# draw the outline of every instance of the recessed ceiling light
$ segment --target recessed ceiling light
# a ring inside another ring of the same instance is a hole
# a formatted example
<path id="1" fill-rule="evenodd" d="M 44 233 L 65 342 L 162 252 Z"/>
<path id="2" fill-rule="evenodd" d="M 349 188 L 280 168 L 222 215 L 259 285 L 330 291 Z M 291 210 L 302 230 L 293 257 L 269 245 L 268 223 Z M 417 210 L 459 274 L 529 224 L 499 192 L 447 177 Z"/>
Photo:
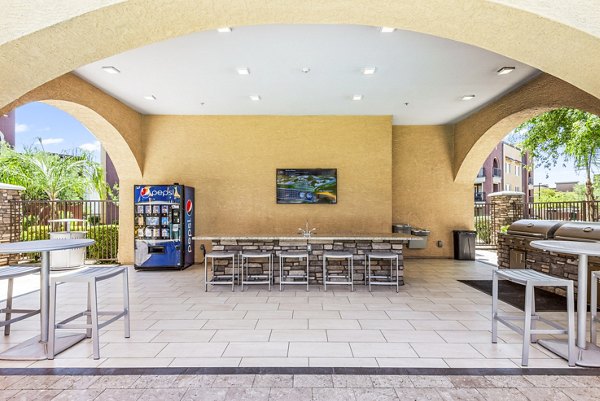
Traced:
<path id="1" fill-rule="evenodd" d="M 155 99 L 157 98 L 153 95 L 146 95 L 145 94 L 144 99 L 151 101 L 157 100 Z"/>
<path id="2" fill-rule="evenodd" d="M 395 28 L 389 27 L 381 27 L 380 29 L 381 33 L 391 33 L 395 31 Z"/>
<path id="3" fill-rule="evenodd" d="M 262 98 L 258 95 L 251 95 L 249 96 L 252 101 L 260 101 L 261 99 Z"/>
<path id="4" fill-rule="evenodd" d="M 357 101 L 362 100 L 363 96 L 364 95 L 358 94 L 356 94 L 352 96 L 352 100 L 355 101 Z"/>
<path id="5" fill-rule="evenodd" d="M 514 71 L 516 67 L 512 66 L 506 66 L 501 68 L 497 71 L 498 76 L 499 75 L 505 75 L 510 73 Z"/>
<path id="6" fill-rule="evenodd" d="M 312 70 L 308 67 L 302 67 L 301 71 L 306 74 L 310 72 Z"/>
<path id="7" fill-rule="evenodd" d="M 471 100 L 475 98 L 475 95 L 466 95 L 461 98 L 463 101 L 467 101 Z"/>
<path id="8" fill-rule="evenodd" d="M 362 71 L 363 75 L 373 75 L 375 73 L 376 69 L 375 67 L 364 67 Z"/>
<path id="9" fill-rule="evenodd" d="M 113 66 L 103 66 L 102 69 L 105 72 L 111 74 L 119 74 L 120 72 L 120 70 Z"/>
<path id="10" fill-rule="evenodd" d="M 222 33 L 228 33 L 232 31 L 232 28 L 230 27 L 222 27 L 217 29 L 217 32 Z"/>
<path id="11" fill-rule="evenodd" d="M 250 70 L 246 67 L 241 67 L 243 68 L 237 68 L 237 73 L 240 75 L 248 75 L 250 74 Z"/>

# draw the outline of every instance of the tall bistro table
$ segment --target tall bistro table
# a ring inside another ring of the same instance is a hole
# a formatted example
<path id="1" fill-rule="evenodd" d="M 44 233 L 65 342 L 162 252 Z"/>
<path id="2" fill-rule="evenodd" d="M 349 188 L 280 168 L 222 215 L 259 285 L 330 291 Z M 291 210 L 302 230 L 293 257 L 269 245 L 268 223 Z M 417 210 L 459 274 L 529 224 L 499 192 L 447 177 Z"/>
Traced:
<path id="1" fill-rule="evenodd" d="M 87 247 L 95 243 L 95 241 L 90 239 L 52 239 L 48 240 L 40 240 L 0 244 L 0 254 L 31 253 L 41 252 L 40 295 L 40 320 L 41 326 L 40 335 L 34 337 L 7 350 L 0 354 L 0 359 L 13 360 L 40 360 L 47 359 L 47 349 L 49 326 L 49 287 L 50 265 L 50 252 Z M 56 336 L 56 353 L 61 352 L 85 338 L 85 334 L 67 334 Z"/>
<path id="2" fill-rule="evenodd" d="M 600 367 L 600 348 L 594 344 L 586 342 L 587 304 L 588 270 L 588 256 L 600 256 L 600 243 L 573 241 L 545 240 L 537 240 L 530 243 L 531 246 L 546 251 L 564 254 L 578 255 L 577 304 L 577 335 L 576 344 L 579 349 L 576 365 L 590 367 Z M 539 340 L 539 344 L 566 359 L 567 359 L 568 351 L 566 340 Z"/>

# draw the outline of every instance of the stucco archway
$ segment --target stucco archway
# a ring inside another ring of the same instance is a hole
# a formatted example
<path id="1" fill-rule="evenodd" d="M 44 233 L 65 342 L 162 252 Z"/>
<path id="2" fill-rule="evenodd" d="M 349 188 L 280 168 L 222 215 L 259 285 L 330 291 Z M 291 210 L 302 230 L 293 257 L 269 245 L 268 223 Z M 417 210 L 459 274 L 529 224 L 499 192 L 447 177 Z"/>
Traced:
<path id="1" fill-rule="evenodd" d="M 192 32 L 226 26 L 237 26 L 261 24 L 356 24 L 393 27 L 425 33 L 470 44 L 502 54 L 547 72 L 600 98 L 600 81 L 595 77 L 600 69 L 600 34 L 598 20 L 589 1 L 563 3 L 559 0 L 549 0 L 542 6 L 534 2 L 516 2 L 512 0 L 437 0 L 378 2 L 366 0 L 334 0 L 323 2 L 318 0 L 265 2 L 261 0 L 178 1 L 164 0 L 115 1 L 108 0 L 87 5 L 74 2 L 53 7 L 52 14 L 48 15 L 39 1 L 15 2 L 6 8 L 0 43 L 0 107 L 13 101 L 34 88 L 85 64 L 140 46 Z"/>
<path id="2" fill-rule="evenodd" d="M 141 165 L 143 160 L 140 140 L 141 134 L 141 115 L 120 102 L 72 74 L 67 74 L 35 89 L 0 110 L 0 113 L 6 113 L 22 105 L 37 101 L 46 103 L 56 107 L 70 114 L 95 135 L 112 159 L 120 179 L 125 180 L 140 180 L 142 175 Z"/>
<path id="3" fill-rule="evenodd" d="M 479 169 L 493 148 L 512 130 L 522 123 L 535 116 L 550 110 L 562 107 L 576 108 L 596 114 L 600 114 L 600 100 L 584 92 L 569 84 L 547 74 L 544 74 L 505 96 L 498 101 L 486 107 L 477 113 L 459 122 L 455 127 L 454 150 L 454 161 L 455 183 L 472 183 Z"/>

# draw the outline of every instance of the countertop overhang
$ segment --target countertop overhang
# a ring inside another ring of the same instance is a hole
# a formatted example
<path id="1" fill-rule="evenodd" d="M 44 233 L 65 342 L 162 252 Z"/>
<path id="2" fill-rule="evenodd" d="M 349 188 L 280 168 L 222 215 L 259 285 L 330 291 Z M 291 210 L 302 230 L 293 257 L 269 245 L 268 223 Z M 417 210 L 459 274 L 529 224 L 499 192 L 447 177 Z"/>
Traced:
<path id="1" fill-rule="evenodd" d="M 219 240 L 257 240 L 270 241 L 274 240 L 293 241 L 326 241 L 339 240 L 358 241 L 362 240 L 367 241 L 379 240 L 386 241 L 398 241 L 423 240 L 423 237 L 399 233 L 380 233 L 376 234 L 317 234 L 310 237 L 306 237 L 299 235 L 256 234 L 247 234 L 233 235 L 229 234 L 219 235 L 203 235 L 191 237 L 194 240 L 206 241 Z"/>

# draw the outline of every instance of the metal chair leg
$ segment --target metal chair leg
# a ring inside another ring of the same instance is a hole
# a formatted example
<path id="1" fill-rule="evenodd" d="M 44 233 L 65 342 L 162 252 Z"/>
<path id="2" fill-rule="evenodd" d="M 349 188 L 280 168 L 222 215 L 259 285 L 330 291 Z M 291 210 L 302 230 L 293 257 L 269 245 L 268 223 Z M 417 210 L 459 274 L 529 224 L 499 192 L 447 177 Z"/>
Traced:
<path id="1" fill-rule="evenodd" d="M 324 255 L 323 260 L 323 280 L 324 290 L 326 293 L 327 289 L 327 272 L 326 261 L 327 259 Z"/>
<path id="2" fill-rule="evenodd" d="M 531 292 L 532 299 L 531 300 L 531 309 L 532 313 L 531 330 L 535 330 L 537 326 L 537 318 L 536 320 L 537 315 L 536 311 L 535 294 L 535 287 L 532 287 Z M 537 337 L 535 334 L 531 334 L 530 338 L 530 342 L 533 343 L 537 343 Z"/>
<path id="3" fill-rule="evenodd" d="M 124 310 L 126 313 L 124 317 L 124 338 L 130 338 L 130 312 L 129 295 L 128 276 L 128 272 L 125 267 L 123 275 L 123 294 Z"/>
<path id="4" fill-rule="evenodd" d="M 93 357 L 95 359 L 100 359 L 99 350 L 99 325 L 98 316 L 97 293 L 97 285 L 95 280 L 90 284 L 91 290 L 91 307 L 92 329 Z"/>
<path id="5" fill-rule="evenodd" d="M 11 319 L 12 314 L 11 312 L 13 303 L 13 292 L 14 278 L 9 278 L 8 281 L 7 295 L 6 304 L 5 320 L 8 321 Z M 10 328 L 11 324 L 10 323 L 5 326 L 4 331 L 5 336 L 8 336 L 10 333 Z"/>
<path id="6" fill-rule="evenodd" d="M 56 283 L 50 285 L 50 292 L 49 315 L 49 328 L 47 348 L 46 352 L 47 354 L 47 358 L 50 360 L 54 359 L 55 349 L 56 310 L 56 299 L 57 295 L 56 290 Z"/>
<path id="7" fill-rule="evenodd" d="M 523 331 L 522 363 L 522 366 L 528 366 L 529 350 L 530 346 L 529 342 L 531 337 L 531 331 L 532 311 L 531 307 L 532 297 L 532 286 L 529 284 L 526 285 L 525 300 L 525 317 Z"/>
<path id="8" fill-rule="evenodd" d="M 567 301 L 568 321 L 568 325 L 567 329 L 568 333 L 568 362 L 569 366 L 575 366 L 577 355 L 575 344 L 575 339 L 576 335 L 575 330 L 574 293 L 574 287 L 572 281 L 567 288 Z"/>
<path id="9" fill-rule="evenodd" d="M 282 258 L 283 257 L 279 256 L 279 264 L 280 276 L 279 291 L 281 292 L 283 289 L 282 280 L 283 282 L 283 265 Z"/>
<path id="10" fill-rule="evenodd" d="M 234 292 L 235 290 L 235 281 L 236 275 L 235 254 L 232 258 L 232 264 L 233 268 L 232 273 L 232 290 L 230 291 Z"/>
<path id="11" fill-rule="evenodd" d="M 86 331 L 86 338 L 90 338 L 92 335 L 92 331 L 91 326 L 92 322 L 91 317 L 91 285 L 92 284 L 88 283 L 87 290 L 87 298 L 86 319 L 86 323 L 89 327 Z"/>
<path id="12" fill-rule="evenodd" d="M 310 255 L 308 255 L 306 259 L 307 259 L 306 274 L 306 291 L 309 292 L 309 263 Z"/>
<path id="13" fill-rule="evenodd" d="M 592 344 L 596 345 L 597 341 L 597 331 L 596 327 L 597 317 L 597 305 L 598 283 L 598 279 L 592 274 L 592 280 L 590 284 L 591 295 L 590 308 L 591 315 L 590 320 L 590 340 Z"/>
<path id="14" fill-rule="evenodd" d="M 210 257 L 205 256 L 204 260 L 205 274 L 205 292 L 207 292 L 208 288 L 208 266 Z"/>
<path id="15" fill-rule="evenodd" d="M 354 267 L 353 262 L 354 258 L 352 256 L 349 261 L 350 263 L 350 273 L 351 287 L 351 291 L 354 292 Z"/>
<path id="16" fill-rule="evenodd" d="M 366 258 L 368 258 L 368 287 L 370 293 L 371 291 L 371 259 L 370 255 Z"/>
<path id="17" fill-rule="evenodd" d="M 497 329 L 498 323 L 497 319 L 498 309 L 498 278 L 496 273 L 494 270 L 493 274 L 492 285 L 492 320 L 491 318 L 492 324 L 492 343 L 497 343 Z"/>
<path id="18" fill-rule="evenodd" d="M 396 291 L 398 294 L 399 290 L 399 258 L 400 257 L 396 256 Z"/>

